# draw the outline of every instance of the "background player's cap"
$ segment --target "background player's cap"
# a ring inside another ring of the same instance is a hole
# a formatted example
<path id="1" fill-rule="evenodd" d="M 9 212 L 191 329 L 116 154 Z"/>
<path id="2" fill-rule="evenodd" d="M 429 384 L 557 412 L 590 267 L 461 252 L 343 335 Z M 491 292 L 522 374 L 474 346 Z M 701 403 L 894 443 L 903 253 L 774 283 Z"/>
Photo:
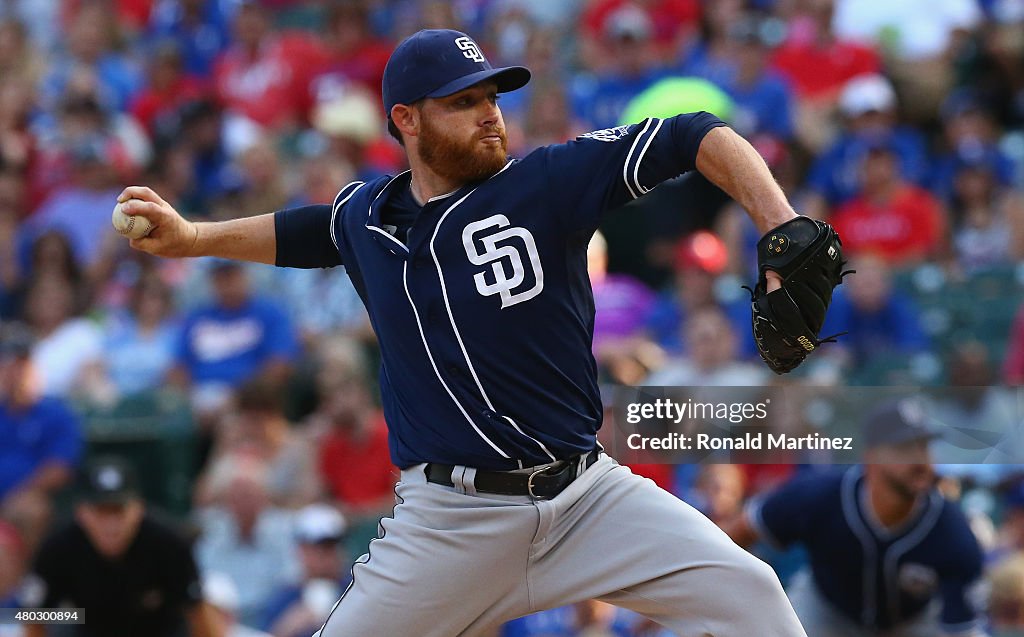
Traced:
<path id="1" fill-rule="evenodd" d="M 323 542 L 339 542 L 343 539 L 348 526 L 344 517 L 335 507 L 324 504 L 313 504 L 303 508 L 297 512 L 295 520 L 295 535 L 298 542 L 305 544 L 317 544 Z"/>
<path id="2" fill-rule="evenodd" d="M 80 493 L 80 499 L 87 502 L 98 504 L 121 504 L 140 497 L 136 475 L 132 466 L 121 458 L 109 456 L 94 459 L 86 465 L 82 478 Z"/>
<path id="3" fill-rule="evenodd" d="M 930 418 L 921 402 L 912 398 L 904 398 L 883 405 L 871 413 L 864 424 L 863 433 L 863 444 L 868 448 L 884 445 L 897 445 L 918 440 L 930 440 L 942 437 L 942 431 L 934 421 Z"/>
<path id="4" fill-rule="evenodd" d="M 412 35 L 397 46 L 387 63 L 383 78 L 383 103 L 387 117 L 395 104 L 411 104 L 423 98 L 448 96 L 490 78 L 497 82 L 499 92 L 508 92 L 524 86 L 530 79 L 530 70 L 520 66 L 493 68 L 475 41 L 464 33 L 453 30 L 436 30 L 422 30 Z"/>

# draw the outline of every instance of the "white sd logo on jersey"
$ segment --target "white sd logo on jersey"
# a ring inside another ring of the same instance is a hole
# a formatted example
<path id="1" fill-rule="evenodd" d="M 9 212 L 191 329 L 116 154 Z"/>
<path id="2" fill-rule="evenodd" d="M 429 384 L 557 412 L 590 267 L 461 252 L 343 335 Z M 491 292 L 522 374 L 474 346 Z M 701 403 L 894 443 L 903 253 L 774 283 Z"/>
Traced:
<path id="1" fill-rule="evenodd" d="M 530 300 L 540 294 L 543 288 L 543 273 L 539 256 L 533 236 L 527 229 L 520 227 L 510 227 L 510 222 L 504 215 L 499 214 L 468 224 L 462 232 L 462 240 L 470 262 L 479 266 L 490 264 L 494 282 L 487 282 L 487 271 L 475 273 L 474 280 L 478 292 L 485 297 L 500 293 L 503 308 Z M 529 289 L 513 293 L 516 289 L 521 287 L 526 279 L 528 265 L 531 269 L 536 283 Z M 497 244 L 517 237 L 522 242 L 522 246 Z M 492 228 L 505 228 L 482 236 L 478 234 Z M 483 245 L 484 251 L 477 251 L 477 240 Z M 526 257 L 525 262 L 522 253 L 523 249 Z"/>
<path id="2" fill-rule="evenodd" d="M 459 49 L 463 51 L 463 55 L 467 58 L 479 63 L 485 62 L 485 59 L 477 44 L 473 40 L 468 37 L 460 37 L 455 40 L 455 43 Z"/>

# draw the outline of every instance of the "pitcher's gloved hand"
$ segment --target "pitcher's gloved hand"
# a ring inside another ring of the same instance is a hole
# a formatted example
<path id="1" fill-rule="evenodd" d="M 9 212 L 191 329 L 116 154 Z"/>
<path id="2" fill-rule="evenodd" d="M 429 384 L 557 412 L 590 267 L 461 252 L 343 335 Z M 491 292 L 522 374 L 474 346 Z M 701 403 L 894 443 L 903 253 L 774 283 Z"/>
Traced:
<path id="1" fill-rule="evenodd" d="M 802 215 L 775 228 L 762 237 L 757 246 L 759 279 L 752 292 L 752 330 L 760 355 L 774 372 L 781 374 L 791 371 L 822 343 L 833 342 L 838 334 L 824 339 L 818 339 L 834 289 L 850 271 L 843 271 L 844 262 L 839 236 L 829 224 Z M 768 292 L 766 274 L 770 269 L 782 278 L 782 288 Z"/>

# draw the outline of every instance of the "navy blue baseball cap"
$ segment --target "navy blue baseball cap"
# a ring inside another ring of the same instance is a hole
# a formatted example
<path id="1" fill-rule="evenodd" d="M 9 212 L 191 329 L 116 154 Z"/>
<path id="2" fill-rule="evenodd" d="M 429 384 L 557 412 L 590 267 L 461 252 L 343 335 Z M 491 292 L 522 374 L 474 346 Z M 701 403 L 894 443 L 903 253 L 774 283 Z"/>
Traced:
<path id="1" fill-rule="evenodd" d="M 383 101 L 386 114 L 389 118 L 392 107 L 397 104 L 411 104 L 422 99 L 448 96 L 488 79 L 497 82 L 499 92 L 508 92 L 526 85 L 532 75 L 527 68 L 519 66 L 493 68 L 487 60 L 474 40 L 464 33 L 454 30 L 420 30 L 400 43 L 389 58 L 383 75 Z"/>
<path id="2" fill-rule="evenodd" d="M 897 445 L 919 440 L 928 441 L 943 437 L 942 428 L 927 414 L 927 410 L 919 400 L 912 398 L 905 398 L 883 404 L 870 413 L 863 427 L 863 442 L 868 449 L 882 445 Z"/>

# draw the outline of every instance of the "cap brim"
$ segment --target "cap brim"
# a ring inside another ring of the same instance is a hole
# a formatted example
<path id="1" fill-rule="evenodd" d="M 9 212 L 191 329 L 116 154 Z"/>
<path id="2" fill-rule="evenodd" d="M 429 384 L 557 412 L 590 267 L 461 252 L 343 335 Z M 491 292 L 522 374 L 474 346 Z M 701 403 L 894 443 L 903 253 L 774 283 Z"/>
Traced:
<path id="1" fill-rule="evenodd" d="M 494 80 L 497 84 L 498 93 L 510 92 L 525 86 L 531 78 L 531 73 L 527 68 L 519 66 L 513 66 L 480 71 L 461 77 L 431 92 L 424 97 L 436 98 L 451 95 L 486 80 Z"/>

